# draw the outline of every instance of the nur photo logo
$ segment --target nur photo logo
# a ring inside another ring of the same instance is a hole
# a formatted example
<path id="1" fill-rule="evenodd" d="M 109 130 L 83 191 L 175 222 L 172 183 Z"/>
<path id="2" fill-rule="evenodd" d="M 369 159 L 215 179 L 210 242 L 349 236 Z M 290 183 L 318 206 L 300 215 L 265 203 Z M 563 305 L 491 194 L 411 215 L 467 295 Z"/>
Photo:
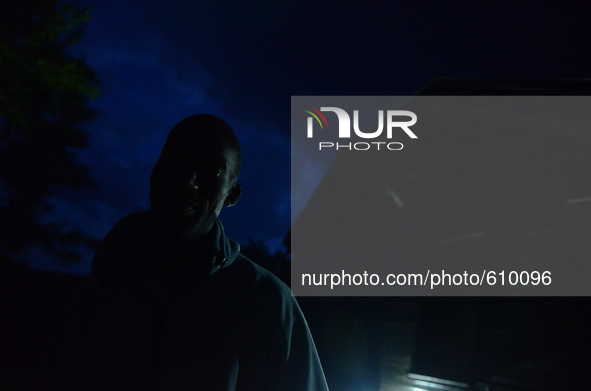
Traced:
<path id="1" fill-rule="evenodd" d="M 323 112 L 330 112 L 336 114 L 338 126 L 338 139 L 351 139 L 352 135 L 351 128 L 353 128 L 353 132 L 356 137 L 364 139 L 378 139 L 385 132 L 385 138 L 389 141 L 374 141 L 368 142 L 364 141 L 347 143 L 323 141 L 319 142 L 319 150 L 328 149 L 368 150 L 372 149 L 397 150 L 401 150 L 404 145 L 400 142 L 396 142 L 390 141 L 395 133 L 401 130 L 411 139 L 418 139 L 417 135 L 409 128 L 417 122 L 417 115 L 411 111 L 405 110 L 378 110 L 377 126 L 376 130 L 360 129 L 359 120 L 360 115 L 358 110 L 353 110 L 353 121 L 347 111 L 338 107 L 321 107 L 318 109 L 312 106 L 304 105 L 304 112 L 308 114 L 307 121 L 307 138 L 314 138 L 314 127 L 318 128 L 324 132 L 329 131 L 329 123 Z M 330 136 L 335 137 L 331 133 Z"/>

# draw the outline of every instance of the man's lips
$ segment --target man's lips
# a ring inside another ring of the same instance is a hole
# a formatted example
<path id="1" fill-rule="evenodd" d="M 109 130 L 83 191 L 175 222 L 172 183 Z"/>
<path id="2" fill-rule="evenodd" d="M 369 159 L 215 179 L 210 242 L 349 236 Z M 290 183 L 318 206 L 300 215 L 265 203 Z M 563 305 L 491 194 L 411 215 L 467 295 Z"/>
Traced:
<path id="1" fill-rule="evenodd" d="M 182 210 L 182 214 L 186 216 L 192 216 L 195 212 L 195 208 L 193 205 L 189 205 L 191 206 L 188 206 L 183 209 Z"/>
<path id="2" fill-rule="evenodd" d="M 202 213 L 205 207 L 205 201 L 201 200 L 192 200 L 188 201 L 186 200 L 182 201 L 176 200 L 169 200 L 166 202 L 160 202 L 156 208 L 154 208 L 155 210 L 164 216 L 168 216 L 168 218 L 178 219 L 176 218 L 184 219 L 194 217 L 198 214 Z"/>
<path id="3" fill-rule="evenodd" d="M 192 199 L 194 200 L 186 201 L 179 205 L 183 205 L 179 208 L 181 209 L 183 214 L 188 215 L 192 215 L 204 209 L 205 205 L 205 201 L 200 199 Z"/>

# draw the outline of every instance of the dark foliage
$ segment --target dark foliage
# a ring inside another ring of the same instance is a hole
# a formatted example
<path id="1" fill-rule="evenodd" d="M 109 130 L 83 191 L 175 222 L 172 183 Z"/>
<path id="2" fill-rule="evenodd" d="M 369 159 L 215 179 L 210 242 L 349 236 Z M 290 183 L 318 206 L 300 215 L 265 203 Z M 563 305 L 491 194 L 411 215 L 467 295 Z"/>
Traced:
<path id="1" fill-rule="evenodd" d="M 41 249 L 65 263 L 76 262 L 81 256 L 74 247 L 78 245 L 92 245 L 94 240 L 80 232 L 67 228 L 66 223 L 49 223 L 41 221 L 52 208 L 49 199 L 58 188 L 79 189 L 96 185 L 86 167 L 77 162 L 75 151 L 88 145 L 88 134 L 82 127 L 97 115 L 88 105 L 88 100 L 97 96 L 97 78 L 83 60 L 71 54 L 68 49 L 78 42 L 89 19 L 89 11 L 73 5 L 55 0 L 5 0 L 0 3 L 0 269 L 8 268 L 15 260 L 24 259 L 27 250 L 33 247 Z"/>

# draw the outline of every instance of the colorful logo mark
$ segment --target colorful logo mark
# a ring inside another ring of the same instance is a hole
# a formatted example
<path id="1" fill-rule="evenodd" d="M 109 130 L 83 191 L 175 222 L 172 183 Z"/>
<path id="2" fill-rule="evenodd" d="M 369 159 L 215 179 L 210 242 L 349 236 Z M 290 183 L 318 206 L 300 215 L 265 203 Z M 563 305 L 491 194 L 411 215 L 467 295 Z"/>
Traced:
<path id="1" fill-rule="evenodd" d="M 328 123 L 324 115 L 317 109 L 311 106 L 304 105 L 304 107 L 306 107 L 314 111 L 307 110 L 303 110 L 307 113 L 314 117 L 319 124 L 322 130 L 323 128 L 324 130 L 323 122 L 327 129 L 328 127 Z M 321 117 L 322 121 L 320 119 Z"/>

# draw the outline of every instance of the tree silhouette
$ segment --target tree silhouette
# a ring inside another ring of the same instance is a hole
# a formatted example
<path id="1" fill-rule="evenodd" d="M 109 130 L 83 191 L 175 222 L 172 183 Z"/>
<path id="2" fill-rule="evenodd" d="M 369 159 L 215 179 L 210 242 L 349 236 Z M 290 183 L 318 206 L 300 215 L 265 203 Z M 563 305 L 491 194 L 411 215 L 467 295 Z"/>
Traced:
<path id="1" fill-rule="evenodd" d="M 39 248 L 66 263 L 78 261 L 81 256 L 74 245 L 92 244 L 92 238 L 79 231 L 68 229 L 65 223 L 48 223 L 41 220 L 52 208 L 48 199 L 59 188 L 79 189 L 96 185 L 87 168 L 76 160 L 75 150 L 88 146 L 88 133 L 81 127 L 97 115 L 88 105 L 88 101 L 98 95 L 98 80 L 83 60 L 70 53 L 69 48 L 80 40 L 89 18 L 89 10 L 56 0 L 3 0 L 0 4 L 0 272 L 16 265 L 15 261 L 25 257 L 28 249 Z"/>

